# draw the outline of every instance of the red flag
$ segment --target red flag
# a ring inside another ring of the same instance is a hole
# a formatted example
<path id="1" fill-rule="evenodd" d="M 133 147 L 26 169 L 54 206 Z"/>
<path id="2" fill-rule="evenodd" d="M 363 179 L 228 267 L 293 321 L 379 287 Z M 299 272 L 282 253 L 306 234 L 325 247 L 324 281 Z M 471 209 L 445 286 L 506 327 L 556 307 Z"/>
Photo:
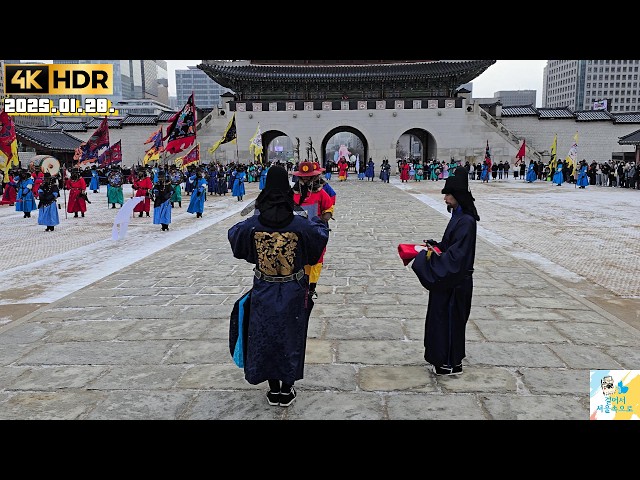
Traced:
<path id="1" fill-rule="evenodd" d="M 516 153 L 516 158 L 518 159 L 515 164 L 516 165 L 518 165 L 522 161 L 526 154 L 525 143 L 525 139 L 523 139 L 523 142 L 517 154 Z"/>
<path id="2" fill-rule="evenodd" d="M 86 142 L 81 143 L 79 147 L 75 149 L 74 159 L 80 162 L 88 160 L 91 162 L 96 161 L 98 157 L 98 152 L 101 148 L 109 146 L 109 130 L 107 117 L 105 116 L 100 125 Z"/>
<path id="3" fill-rule="evenodd" d="M 183 157 L 182 158 L 182 168 L 192 163 L 197 162 L 200 160 L 200 152 L 199 150 L 200 144 L 197 144 L 192 150 Z"/>
<path id="4" fill-rule="evenodd" d="M 111 164 L 121 163 L 122 159 L 121 140 L 112 145 L 104 152 L 100 156 L 97 161 L 103 167 L 107 166 Z"/>
<path id="5" fill-rule="evenodd" d="M 168 153 L 175 154 L 187 149 L 195 142 L 196 136 L 196 114 L 194 100 L 194 95 L 192 92 L 186 103 L 182 110 L 175 115 L 169 120 L 170 124 L 167 129 L 167 133 L 163 140 L 168 140 L 165 149 Z"/>
<path id="6" fill-rule="evenodd" d="M 4 110 L 0 110 L 0 149 L 8 159 L 8 161 L 11 160 L 13 155 L 11 145 L 16 139 L 15 126 L 13 120 Z"/>
<path id="7" fill-rule="evenodd" d="M 110 142 L 109 139 L 109 134 L 108 121 L 106 115 L 100 125 L 92 135 L 86 143 L 86 149 L 91 153 L 104 147 L 108 147 Z"/>

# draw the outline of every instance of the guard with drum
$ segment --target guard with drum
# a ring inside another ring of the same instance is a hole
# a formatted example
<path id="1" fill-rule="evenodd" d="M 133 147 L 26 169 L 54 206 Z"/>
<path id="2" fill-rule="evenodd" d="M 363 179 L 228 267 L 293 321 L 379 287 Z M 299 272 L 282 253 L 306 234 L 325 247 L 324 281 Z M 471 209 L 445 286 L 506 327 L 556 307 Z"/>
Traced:
<path id="1" fill-rule="evenodd" d="M 119 165 L 112 165 L 107 176 L 107 203 L 111 203 L 112 209 L 116 209 L 116 202 L 122 207 L 124 203 L 123 189 L 124 177 Z"/>
<path id="2" fill-rule="evenodd" d="M 175 165 L 170 167 L 169 174 L 170 182 L 172 186 L 173 190 L 170 200 L 171 206 L 173 208 L 176 201 L 181 209 L 182 191 L 181 185 L 184 180 L 184 175 Z"/>

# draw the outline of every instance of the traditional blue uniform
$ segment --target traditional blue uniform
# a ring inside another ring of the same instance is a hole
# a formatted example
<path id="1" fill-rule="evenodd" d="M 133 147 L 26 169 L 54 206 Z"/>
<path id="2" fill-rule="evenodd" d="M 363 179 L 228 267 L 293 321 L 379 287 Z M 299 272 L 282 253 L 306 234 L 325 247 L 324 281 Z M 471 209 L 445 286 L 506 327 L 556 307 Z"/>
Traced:
<path id="1" fill-rule="evenodd" d="M 187 209 L 187 213 L 196 213 L 198 218 L 202 217 L 202 214 L 204 210 L 204 206 L 206 191 L 208 183 L 206 179 L 198 176 L 199 175 L 192 175 L 188 180 L 195 186 L 191 194 L 189 205 Z"/>
<path id="2" fill-rule="evenodd" d="M 580 169 L 577 179 L 576 183 L 579 188 L 585 188 L 588 184 L 589 186 L 589 180 L 587 174 L 588 166 L 585 164 L 583 164 Z"/>
<path id="3" fill-rule="evenodd" d="M 525 180 L 530 183 L 531 183 L 537 180 L 537 174 L 534 167 L 535 167 L 533 162 L 532 160 L 529 164 Z"/>

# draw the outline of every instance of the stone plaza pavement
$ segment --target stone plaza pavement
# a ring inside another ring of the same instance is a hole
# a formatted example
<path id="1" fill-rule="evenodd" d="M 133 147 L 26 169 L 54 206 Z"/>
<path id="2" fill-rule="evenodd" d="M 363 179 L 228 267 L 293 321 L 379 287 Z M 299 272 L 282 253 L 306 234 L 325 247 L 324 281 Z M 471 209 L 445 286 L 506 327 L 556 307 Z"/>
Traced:
<path id="1" fill-rule="evenodd" d="M 435 377 L 423 359 L 424 318 L 429 294 L 397 256 L 398 243 L 419 243 L 426 238 L 440 239 L 449 219 L 440 191 L 444 182 L 359 181 L 354 177 L 339 183 L 334 175 L 331 184 L 337 193 L 336 211 L 309 329 L 304 379 L 296 383 L 299 398 L 289 408 L 270 407 L 265 399 L 266 385 L 250 386 L 230 357 L 228 343 L 229 315 L 234 301 L 252 285 L 252 264 L 233 258 L 227 238 L 228 227 L 243 219 L 239 210 L 258 194 L 257 184 L 249 184 L 243 202 L 227 197 L 208 198 L 202 222 L 209 221 L 206 227 L 190 231 L 196 220 L 194 215 L 176 209 L 170 232 L 187 232 L 175 242 L 162 247 L 163 232 L 147 219 L 131 219 L 131 240 L 140 230 L 157 249 L 105 275 L 55 300 L 29 302 L 22 289 L 0 291 L 0 319 L 0 419 L 115 419 L 378 420 L 589 420 L 589 371 L 597 369 L 640 369 L 639 302 L 637 272 L 640 190 L 557 187 L 542 181 L 531 184 L 512 179 L 483 184 L 470 182 L 480 216 L 471 318 L 467 327 L 467 355 L 462 376 Z M 22 264 L 42 265 L 49 251 L 71 256 L 79 249 L 110 236 L 115 209 L 99 208 L 94 200 L 82 228 L 78 219 L 65 219 L 53 234 L 31 221 L 7 255 L 15 270 Z M 10 206 L 0 207 L 0 239 L 5 245 L 25 219 Z M 34 276 L 29 295 L 40 295 L 56 282 L 73 283 L 73 272 L 57 272 L 53 283 L 46 271 Z M 115 261 L 118 254 L 102 246 L 84 260 L 83 269 L 92 269 L 92 257 Z M 559 203 L 570 204 L 574 214 L 585 209 L 578 223 L 573 216 L 550 215 Z M 606 244 L 618 245 L 615 255 L 601 255 Z M 206 220 L 216 211 L 220 220 Z"/>

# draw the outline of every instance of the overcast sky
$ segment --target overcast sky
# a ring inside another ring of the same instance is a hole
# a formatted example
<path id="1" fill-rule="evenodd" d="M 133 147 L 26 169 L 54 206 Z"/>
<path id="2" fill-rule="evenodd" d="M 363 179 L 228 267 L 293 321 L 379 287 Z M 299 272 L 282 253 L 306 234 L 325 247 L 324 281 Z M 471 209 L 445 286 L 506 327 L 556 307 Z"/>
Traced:
<path id="1" fill-rule="evenodd" d="M 493 97 L 496 91 L 507 90 L 536 90 L 536 107 L 542 107 L 543 70 L 548 60 L 499 60 L 482 74 L 473 81 L 473 97 L 478 98 Z M 169 89 L 170 96 L 175 96 L 176 92 L 175 83 L 175 69 L 185 69 L 189 66 L 195 66 L 203 62 L 199 60 L 167 60 L 168 67 Z"/>

